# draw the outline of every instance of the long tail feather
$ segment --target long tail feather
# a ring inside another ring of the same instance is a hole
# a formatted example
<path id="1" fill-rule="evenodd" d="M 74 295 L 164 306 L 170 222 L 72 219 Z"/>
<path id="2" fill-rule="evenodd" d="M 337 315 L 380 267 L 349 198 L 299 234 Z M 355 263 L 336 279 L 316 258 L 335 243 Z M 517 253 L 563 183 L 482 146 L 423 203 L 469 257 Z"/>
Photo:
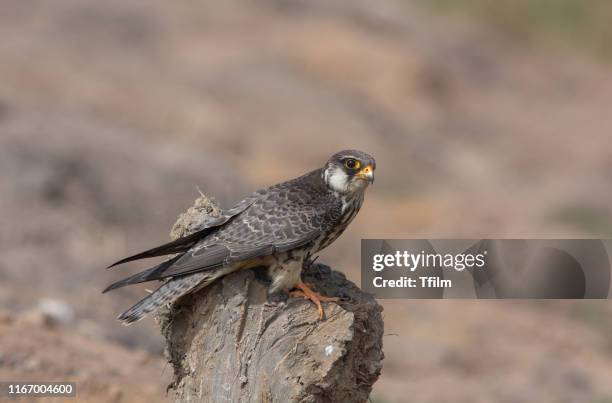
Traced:
<path id="1" fill-rule="evenodd" d="M 151 294 L 146 297 L 116 318 L 126 326 L 143 318 L 152 312 L 156 311 L 160 307 L 172 303 L 182 296 L 188 293 L 194 289 L 209 284 L 212 279 L 209 273 L 197 273 L 190 276 L 174 279 L 167 282 Z"/>

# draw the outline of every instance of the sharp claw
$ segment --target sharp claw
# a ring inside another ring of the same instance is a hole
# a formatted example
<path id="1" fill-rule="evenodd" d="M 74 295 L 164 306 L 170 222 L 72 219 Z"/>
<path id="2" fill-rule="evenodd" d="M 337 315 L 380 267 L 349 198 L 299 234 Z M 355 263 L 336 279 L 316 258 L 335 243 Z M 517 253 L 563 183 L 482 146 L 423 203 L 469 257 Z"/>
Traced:
<path id="1" fill-rule="evenodd" d="M 300 290 L 294 290 L 289 293 L 290 298 L 291 297 L 298 298 L 300 297 L 305 299 L 309 299 L 307 295 Z"/>
<path id="2" fill-rule="evenodd" d="M 312 290 L 312 285 L 310 284 L 300 282 L 296 286 L 297 289 L 290 292 L 290 296 L 295 297 L 302 297 L 308 299 L 316 305 L 320 320 L 325 320 L 325 313 L 323 308 L 321 302 L 337 302 L 341 300 L 336 297 L 331 297 L 323 296 Z"/>

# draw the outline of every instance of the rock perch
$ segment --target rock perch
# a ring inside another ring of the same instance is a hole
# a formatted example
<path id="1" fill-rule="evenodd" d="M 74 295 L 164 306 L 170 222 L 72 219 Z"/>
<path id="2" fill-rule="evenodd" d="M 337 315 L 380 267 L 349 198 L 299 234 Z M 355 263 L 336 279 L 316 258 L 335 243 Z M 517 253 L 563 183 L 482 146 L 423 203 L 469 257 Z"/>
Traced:
<path id="1" fill-rule="evenodd" d="M 268 302 L 266 280 L 255 270 L 247 270 L 224 277 L 207 288 L 181 298 L 172 306 L 162 310 L 157 317 L 166 341 L 166 353 L 174 371 L 173 383 L 168 387 L 174 389 L 179 402 L 365 402 L 381 372 L 383 323 L 381 314 L 382 308 L 372 296 L 364 293 L 341 273 L 332 270 L 327 266 L 315 263 L 303 271 L 302 279 L 324 295 L 342 297 L 341 303 L 324 303 L 327 320 L 320 321 L 314 305 L 309 300 L 290 298 L 284 303 L 272 304 Z M 171 233 L 173 239 L 199 230 L 209 217 L 219 215 L 222 211 L 209 199 L 203 195 L 176 223 Z"/>

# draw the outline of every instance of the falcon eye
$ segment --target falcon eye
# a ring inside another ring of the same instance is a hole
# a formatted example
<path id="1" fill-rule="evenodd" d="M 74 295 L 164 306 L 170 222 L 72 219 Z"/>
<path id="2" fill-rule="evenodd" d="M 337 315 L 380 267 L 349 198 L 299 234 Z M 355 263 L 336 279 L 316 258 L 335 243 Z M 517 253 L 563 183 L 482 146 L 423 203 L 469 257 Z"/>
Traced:
<path id="1" fill-rule="evenodd" d="M 349 158 L 344 163 L 347 168 L 352 170 L 359 169 L 360 167 L 360 162 L 354 159 L 350 158 Z"/>

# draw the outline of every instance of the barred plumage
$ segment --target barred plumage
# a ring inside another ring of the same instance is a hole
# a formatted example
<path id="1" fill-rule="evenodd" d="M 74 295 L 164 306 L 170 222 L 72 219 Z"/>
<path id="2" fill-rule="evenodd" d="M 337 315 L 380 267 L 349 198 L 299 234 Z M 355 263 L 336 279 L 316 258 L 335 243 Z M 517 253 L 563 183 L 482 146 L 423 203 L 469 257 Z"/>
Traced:
<path id="1" fill-rule="evenodd" d="M 205 280 L 206 274 L 201 273 L 197 273 L 190 276 L 170 280 L 164 284 L 151 294 L 140 301 L 128 310 L 117 317 L 117 319 L 126 325 L 128 325 L 143 318 L 148 314 L 155 311 L 160 307 L 172 303 L 182 296 L 189 292 L 200 284 Z"/>
<path id="2" fill-rule="evenodd" d="M 346 150 L 333 155 L 323 168 L 315 170 L 300 177 L 256 192 L 218 218 L 209 222 L 207 227 L 195 233 L 158 247 L 121 260 L 112 266 L 138 259 L 173 254 L 177 256 L 149 269 L 112 284 L 103 292 L 131 284 L 155 280 L 167 281 L 160 288 L 117 318 L 124 323 L 128 324 L 140 319 L 161 306 L 173 302 L 181 296 L 208 285 L 216 279 L 234 271 L 263 265 L 268 267 L 273 281 L 270 291 L 287 290 L 297 286 L 305 288 L 299 278 L 304 261 L 314 253 L 332 243 L 345 229 L 359 211 L 367 185 L 373 181 L 375 162 L 370 155 L 355 150 Z"/>

